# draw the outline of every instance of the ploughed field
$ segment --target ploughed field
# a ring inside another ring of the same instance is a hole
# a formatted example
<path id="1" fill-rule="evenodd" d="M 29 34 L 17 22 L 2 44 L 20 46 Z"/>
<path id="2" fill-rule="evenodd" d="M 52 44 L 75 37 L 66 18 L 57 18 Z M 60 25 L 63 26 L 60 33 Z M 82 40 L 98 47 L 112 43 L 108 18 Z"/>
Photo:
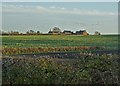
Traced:
<path id="1" fill-rule="evenodd" d="M 119 56 L 118 37 L 117 35 L 110 35 L 90 36 L 68 35 L 28 35 L 30 36 L 24 35 L 26 36 L 2 36 L 2 48 L 1 50 L 3 55 L 1 65 L 2 63 L 2 84 L 96 84 L 94 83 L 101 84 L 120 84 L 119 73 L 119 64 L 120 60 Z"/>

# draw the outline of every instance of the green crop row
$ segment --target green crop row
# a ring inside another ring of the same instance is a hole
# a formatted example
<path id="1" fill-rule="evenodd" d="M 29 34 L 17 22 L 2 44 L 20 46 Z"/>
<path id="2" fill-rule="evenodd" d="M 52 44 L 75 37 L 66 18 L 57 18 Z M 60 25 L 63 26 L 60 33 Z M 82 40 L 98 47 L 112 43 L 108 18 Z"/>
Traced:
<path id="1" fill-rule="evenodd" d="M 119 43 L 118 42 L 118 36 L 116 35 L 108 35 L 92 36 L 87 36 L 71 35 L 44 35 L 33 36 L 27 35 L 29 36 L 2 36 L 2 48 L 5 49 L 9 49 L 7 50 L 16 48 L 20 49 L 18 48 L 49 48 L 64 47 L 79 47 L 83 46 L 96 47 L 101 47 L 103 48 L 104 46 L 104 50 L 117 50 L 118 48 Z M 6 52 L 7 54 L 7 51 Z"/>

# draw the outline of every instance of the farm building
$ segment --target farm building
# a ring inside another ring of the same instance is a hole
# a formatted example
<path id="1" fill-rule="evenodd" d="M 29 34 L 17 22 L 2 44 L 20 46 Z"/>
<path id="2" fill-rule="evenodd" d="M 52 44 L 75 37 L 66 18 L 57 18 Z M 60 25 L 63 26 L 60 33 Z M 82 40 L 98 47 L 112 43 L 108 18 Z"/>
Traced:
<path id="1" fill-rule="evenodd" d="M 58 27 L 54 27 L 53 30 L 51 30 L 47 33 L 52 34 L 60 34 L 61 32 L 61 31 Z"/>
<path id="2" fill-rule="evenodd" d="M 74 34 L 79 35 L 90 35 L 85 31 L 87 30 L 79 30 L 81 31 L 76 31 L 76 33 Z"/>
<path id="3" fill-rule="evenodd" d="M 93 34 L 96 35 L 101 35 L 100 32 L 97 31 Z"/>
<path id="4" fill-rule="evenodd" d="M 65 30 L 64 29 L 63 34 L 69 35 L 74 33 L 72 31 Z"/>

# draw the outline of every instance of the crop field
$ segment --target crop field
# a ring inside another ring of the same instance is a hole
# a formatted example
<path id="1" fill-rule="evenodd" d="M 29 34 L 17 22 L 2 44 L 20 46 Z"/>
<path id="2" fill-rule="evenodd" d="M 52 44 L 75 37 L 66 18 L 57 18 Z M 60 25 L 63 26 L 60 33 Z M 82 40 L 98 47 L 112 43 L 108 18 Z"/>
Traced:
<path id="1" fill-rule="evenodd" d="M 88 56 L 80 57 L 76 59 L 67 59 L 49 58 L 4 58 L 3 61 L 3 69 L 2 73 L 3 79 L 3 84 L 106 84 L 104 85 L 113 84 L 119 84 L 119 78 L 118 74 L 119 70 L 118 62 L 118 56 L 116 55 L 106 56 L 108 55 L 105 55 L 101 56 Z"/>
<path id="2" fill-rule="evenodd" d="M 71 35 L 65 35 L 67 36 L 61 35 L 39 35 L 37 36 L 3 36 L 2 39 L 2 54 L 9 54 L 7 55 L 16 54 L 22 54 L 29 53 L 27 54 L 33 53 L 34 55 L 34 53 L 51 52 L 60 52 L 64 51 L 62 52 L 75 51 L 81 51 L 88 50 L 86 51 L 107 50 L 117 50 L 118 48 L 118 36 L 116 35 L 109 35 L 93 36 L 87 36 Z"/>
<path id="3" fill-rule="evenodd" d="M 32 84 L 30 85 L 39 84 L 104 84 L 107 86 L 110 84 L 120 84 L 119 72 L 119 62 L 120 60 L 119 55 L 119 51 L 117 52 L 115 51 L 119 50 L 118 44 L 119 45 L 118 35 L 103 35 L 95 36 L 89 35 L 91 36 L 70 35 L 20 35 L 18 36 L 12 35 L 9 36 L 2 36 L 2 44 L 1 48 L 2 54 L 2 83 L 3 85 L 24 84 Z"/>

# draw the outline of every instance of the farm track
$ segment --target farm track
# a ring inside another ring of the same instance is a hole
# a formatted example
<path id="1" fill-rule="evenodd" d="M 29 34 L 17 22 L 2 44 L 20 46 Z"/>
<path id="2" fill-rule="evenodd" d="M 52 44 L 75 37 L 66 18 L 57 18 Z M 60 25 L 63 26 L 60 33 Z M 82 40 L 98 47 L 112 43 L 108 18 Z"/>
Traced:
<path id="1" fill-rule="evenodd" d="M 95 51 L 92 53 L 87 52 L 87 53 L 73 52 L 50 52 L 46 53 L 32 54 L 26 54 L 12 55 L 8 56 L 11 57 L 18 57 L 22 58 L 26 57 L 31 58 L 39 58 L 43 57 L 48 58 L 77 58 L 83 56 L 88 56 L 99 55 L 100 56 L 104 54 L 107 55 L 114 55 L 115 54 L 120 55 L 120 50 L 103 50 L 101 51 Z M 3 55 L 3 57 L 7 57 L 5 56 Z"/>

